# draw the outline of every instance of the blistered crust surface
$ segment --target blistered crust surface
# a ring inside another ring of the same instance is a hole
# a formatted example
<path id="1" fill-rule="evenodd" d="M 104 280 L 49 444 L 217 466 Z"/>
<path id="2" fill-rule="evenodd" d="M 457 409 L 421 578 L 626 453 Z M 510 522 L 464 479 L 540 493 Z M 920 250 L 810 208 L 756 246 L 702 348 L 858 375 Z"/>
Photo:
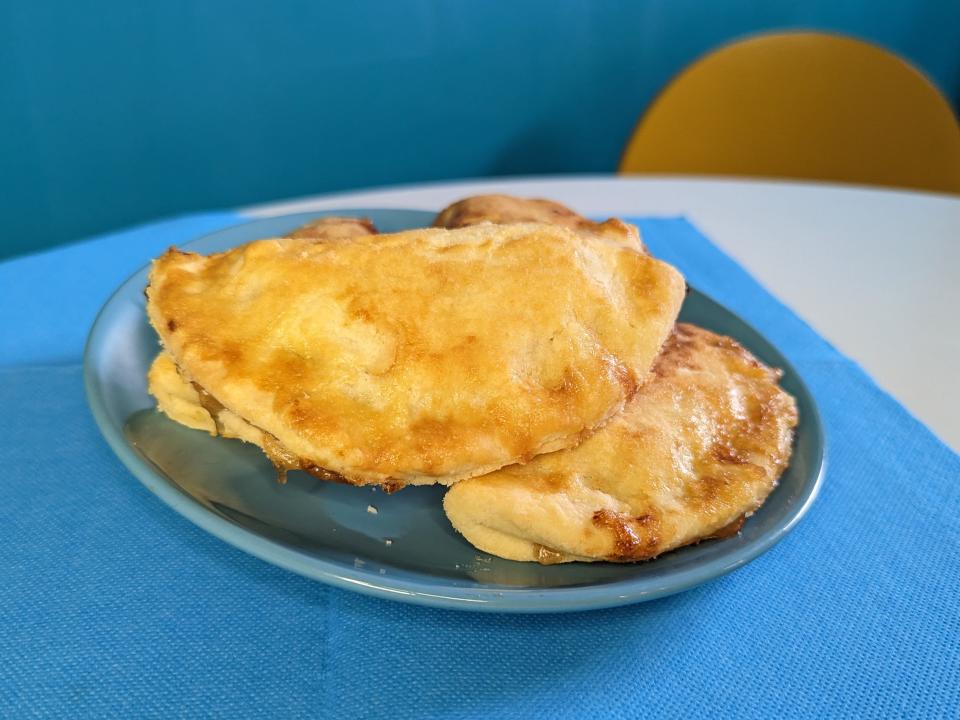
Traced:
<path id="1" fill-rule="evenodd" d="M 759 507 L 770 493 L 788 461 L 797 414 L 794 399 L 778 386 L 779 371 L 764 366 L 733 340 L 687 324 L 678 324 L 654 367 L 654 379 L 643 387 L 622 413 L 575 449 L 538 457 L 530 462 L 456 484 L 445 496 L 444 507 L 454 527 L 479 549 L 510 559 L 555 562 L 578 560 L 636 561 L 652 558 L 666 551 L 715 535 Z"/>
<path id="2" fill-rule="evenodd" d="M 678 312 L 685 287 L 681 276 L 672 267 L 603 237 L 583 237 L 563 228 L 539 224 L 477 226 L 458 230 L 428 229 L 327 244 L 296 238 L 262 240 L 210 257 L 170 250 L 153 263 L 148 290 L 148 314 L 167 351 L 186 376 L 213 395 L 227 409 L 272 436 L 297 457 L 359 483 L 394 481 L 401 483 L 452 482 L 571 445 L 616 413 L 644 380 Z"/>

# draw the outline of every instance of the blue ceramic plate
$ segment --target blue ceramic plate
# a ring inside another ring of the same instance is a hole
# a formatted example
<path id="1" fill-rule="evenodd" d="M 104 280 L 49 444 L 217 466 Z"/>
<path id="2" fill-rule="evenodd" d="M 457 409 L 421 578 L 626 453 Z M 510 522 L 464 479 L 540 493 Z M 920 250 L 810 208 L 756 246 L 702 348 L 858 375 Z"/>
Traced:
<path id="1" fill-rule="evenodd" d="M 156 412 L 146 390 L 145 373 L 159 346 L 145 315 L 143 292 L 147 275 L 146 267 L 126 281 L 103 307 L 90 333 L 85 358 L 85 382 L 94 417 L 113 450 L 143 484 L 183 516 L 227 542 L 266 561 L 335 586 L 386 598 L 442 607 L 501 612 L 557 612 L 614 606 L 657 598 L 695 586 L 746 564 L 780 540 L 798 521 L 815 498 L 822 476 L 824 452 L 823 432 L 814 402 L 799 376 L 776 349 L 736 316 L 694 289 L 686 299 L 680 318 L 737 339 L 766 363 L 785 369 L 782 385 L 798 399 L 800 418 L 792 461 L 773 494 L 736 537 L 683 548 L 649 562 L 631 565 L 577 563 L 549 566 L 503 560 L 478 552 L 452 529 L 441 510 L 442 487 L 408 488 L 395 494 L 320 481 L 302 472 L 291 473 L 287 485 L 278 485 L 271 465 L 257 447 L 184 428 Z M 279 236 L 313 218 L 327 213 L 369 216 L 383 232 L 429 225 L 434 213 L 402 210 L 365 209 L 322 213 L 309 213 L 259 220 L 213 233 L 186 246 L 200 254 L 220 251 L 257 238 Z"/>

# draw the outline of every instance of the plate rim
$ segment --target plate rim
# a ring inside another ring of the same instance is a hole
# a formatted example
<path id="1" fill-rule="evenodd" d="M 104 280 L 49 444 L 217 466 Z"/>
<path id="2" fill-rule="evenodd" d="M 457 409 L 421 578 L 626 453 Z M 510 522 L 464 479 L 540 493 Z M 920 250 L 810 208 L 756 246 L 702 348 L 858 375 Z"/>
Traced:
<path id="1" fill-rule="evenodd" d="M 730 556 L 723 555 L 674 573 L 664 580 L 638 577 L 603 584 L 541 589 L 498 586 L 482 588 L 379 575 L 363 569 L 339 566 L 326 559 L 290 548 L 241 526 L 209 510 L 165 476 L 154 464 L 134 449 L 111 420 L 94 363 L 100 335 L 105 332 L 104 317 L 109 308 L 122 297 L 150 265 L 149 261 L 129 275 L 110 295 L 98 311 L 88 333 L 83 354 L 83 374 L 85 393 L 96 425 L 112 451 L 136 479 L 167 506 L 197 526 L 235 548 L 271 564 L 334 587 L 374 597 L 439 608 L 489 612 L 532 613 L 574 612 L 615 607 L 657 599 L 684 591 L 732 572 L 767 552 L 793 530 L 814 503 L 822 487 L 828 462 L 827 440 L 820 410 L 810 389 L 789 359 L 763 334 L 730 309 L 699 289 L 694 291 L 735 318 L 772 347 L 783 359 L 782 370 L 790 374 L 807 400 L 811 413 L 800 421 L 808 423 L 815 436 L 817 453 L 815 477 L 809 481 L 775 526 Z M 262 218 L 245 218 L 239 222 L 196 237 L 180 247 L 187 248 L 231 229 L 287 218 L 312 218 L 333 215 L 367 213 L 435 213 L 411 208 L 338 208 L 278 215 Z"/>

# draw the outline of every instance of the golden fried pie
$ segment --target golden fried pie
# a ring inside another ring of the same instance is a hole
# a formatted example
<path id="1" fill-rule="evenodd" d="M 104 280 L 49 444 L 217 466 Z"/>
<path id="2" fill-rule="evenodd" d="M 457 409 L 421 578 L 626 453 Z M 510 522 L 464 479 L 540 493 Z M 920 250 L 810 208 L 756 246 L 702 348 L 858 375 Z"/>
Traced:
<path id="1" fill-rule="evenodd" d="M 446 493 L 443 506 L 454 527 L 479 549 L 507 559 L 547 563 L 602 560 L 620 562 L 643 561 L 680 546 L 737 531 L 739 519 L 757 509 L 772 491 L 788 461 L 797 414 L 794 399 L 778 386 L 779 371 L 765 366 L 733 340 L 687 324 L 678 324 L 653 368 L 654 378 L 643 386 L 621 414 L 574 449 L 541 456 L 524 465 L 515 465 L 457 484 Z"/>
<path id="2" fill-rule="evenodd" d="M 485 223 L 504 224 L 531 222 L 541 222 L 566 227 L 580 234 L 600 236 L 636 248 L 643 249 L 638 227 L 613 218 L 601 223 L 589 220 L 564 205 L 550 200 L 525 198 L 494 194 L 472 196 L 456 202 L 445 208 L 437 215 L 433 223 L 434 227 L 458 228 Z"/>
<path id="3" fill-rule="evenodd" d="M 300 467 L 325 477 L 334 474 L 354 483 L 408 484 L 451 483 L 570 446 L 620 411 L 644 381 L 676 317 L 684 294 L 684 280 L 673 267 L 604 237 L 579 235 L 565 228 L 541 224 L 487 225 L 452 230 L 428 229 L 335 242 L 298 238 L 260 240 L 210 257 L 170 249 L 153 263 L 147 291 L 149 317 L 179 374 L 208 406 L 226 410 L 262 433 L 261 445 L 281 467 Z"/>

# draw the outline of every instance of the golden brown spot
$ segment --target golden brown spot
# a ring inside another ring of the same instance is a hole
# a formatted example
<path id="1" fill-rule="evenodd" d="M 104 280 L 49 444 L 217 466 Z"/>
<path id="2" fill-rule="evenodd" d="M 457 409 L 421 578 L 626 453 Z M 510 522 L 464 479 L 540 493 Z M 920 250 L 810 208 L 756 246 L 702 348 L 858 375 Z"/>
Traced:
<path id="1" fill-rule="evenodd" d="M 174 319 L 170 319 L 169 321 L 168 319 L 167 325 L 168 329 L 172 332 L 176 330 L 177 328 L 177 323 Z"/>
<path id="2" fill-rule="evenodd" d="M 570 368 L 566 367 L 563 372 L 563 375 L 560 381 L 552 386 L 547 388 L 549 394 L 557 398 L 564 398 L 577 395 L 579 391 L 580 384 L 576 375 L 572 372 Z"/>
<path id="3" fill-rule="evenodd" d="M 635 374 L 621 362 L 617 360 L 612 360 L 611 365 L 614 375 L 623 390 L 624 396 L 627 400 L 632 398 L 639 389 L 640 385 Z"/>
<path id="4" fill-rule="evenodd" d="M 204 354 L 207 358 L 213 358 L 221 362 L 226 367 L 229 372 L 242 362 L 244 355 L 243 349 L 239 344 L 234 342 L 225 341 L 216 346 L 208 345 Z"/>
<path id="5" fill-rule="evenodd" d="M 733 484 L 730 479 L 721 476 L 711 475 L 702 475 L 698 482 L 692 483 L 685 494 L 692 504 L 699 507 L 712 506 L 719 502 L 723 502 L 729 495 Z"/>
<path id="6" fill-rule="evenodd" d="M 373 222 L 368 218 L 356 218 L 355 222 L 364 229 L 370 234 L 378 234 L 378 230 L 375 226 Z"/>
<path id="7" fill-rule="evenodd" d="M 456 428 L 456 422 L 445 418 L 427 417 L 415 421 L 410 428 L 411 434 L 417 438 L 418 446 L 425 451 L 442 445 L 449 438 Z"/>
<path id="8" fill-rule="evenodd" d="M 273 407 L 278 414 L 282 413 L 295 402 L 300 401 L 302 382 L 310 376 L 312 369 L 307 358 L 302 357 L 294 352 L 284 349 L 273 353 L 269 360 L 264 365 L 257 382 L 264 390 L 274 393 L 274 400 Z"/>
<path id="9" fill-rule="evenodd" d="M 568 477 L 560 473 L 546 473 L 541 475 L 535 474 L 527 478 L 525 477 L 524 482 L 528 484 L 531 490 L 536 492 L 541 495 L 545 495 L 562 493 L 568 486 Z"/>
<path id="10" fill-rule="evenodd" d="M 743 465 L 749 463 L 748 459 L 742 455 L 738 449 L 729 443 L 718 443 L 713 445 L 710 452 L 713 458 L 722 463 L 729 464 Z"/>
<path id="11" fill-rule="evenodd" d="M 356 308 L 351 308 L 351 314 L 356 318 L 363 321 L 368 322 L 373 322 L 373 315 L 368 309 L 360 307 Z"/>
<path id="12" fill-rule="evenodd" d="M 658 517 L 648 513 L 632 519 L 623 514 L 604 509 L 594 512 L 592 519 L 594 525 L 608 530 L 614 535 L 615 552 L 609 559 L 621 561 L 646 559 L 655 556 L 659 542 L 660 522 Z"/>
<path id="13" fill-rule="evenodd" d="M 660 354 L 652 369 L 652 373 L 659 378 L 666 378 L 671 376 L 680 368 L 696 371 L 703 369 L 696 361 L 697 353 L 695 339 L 690 327 L 679 323 L 665 342 Z"/>
<path id="14" fill-rule="evenodd" d="M 767 420 L 773 415 L 775 411 L 769 398 L 765 401 L 752 404 L 749 411 L 749 420 L 754 426 L 758 426 L 766 424 Z"/>

